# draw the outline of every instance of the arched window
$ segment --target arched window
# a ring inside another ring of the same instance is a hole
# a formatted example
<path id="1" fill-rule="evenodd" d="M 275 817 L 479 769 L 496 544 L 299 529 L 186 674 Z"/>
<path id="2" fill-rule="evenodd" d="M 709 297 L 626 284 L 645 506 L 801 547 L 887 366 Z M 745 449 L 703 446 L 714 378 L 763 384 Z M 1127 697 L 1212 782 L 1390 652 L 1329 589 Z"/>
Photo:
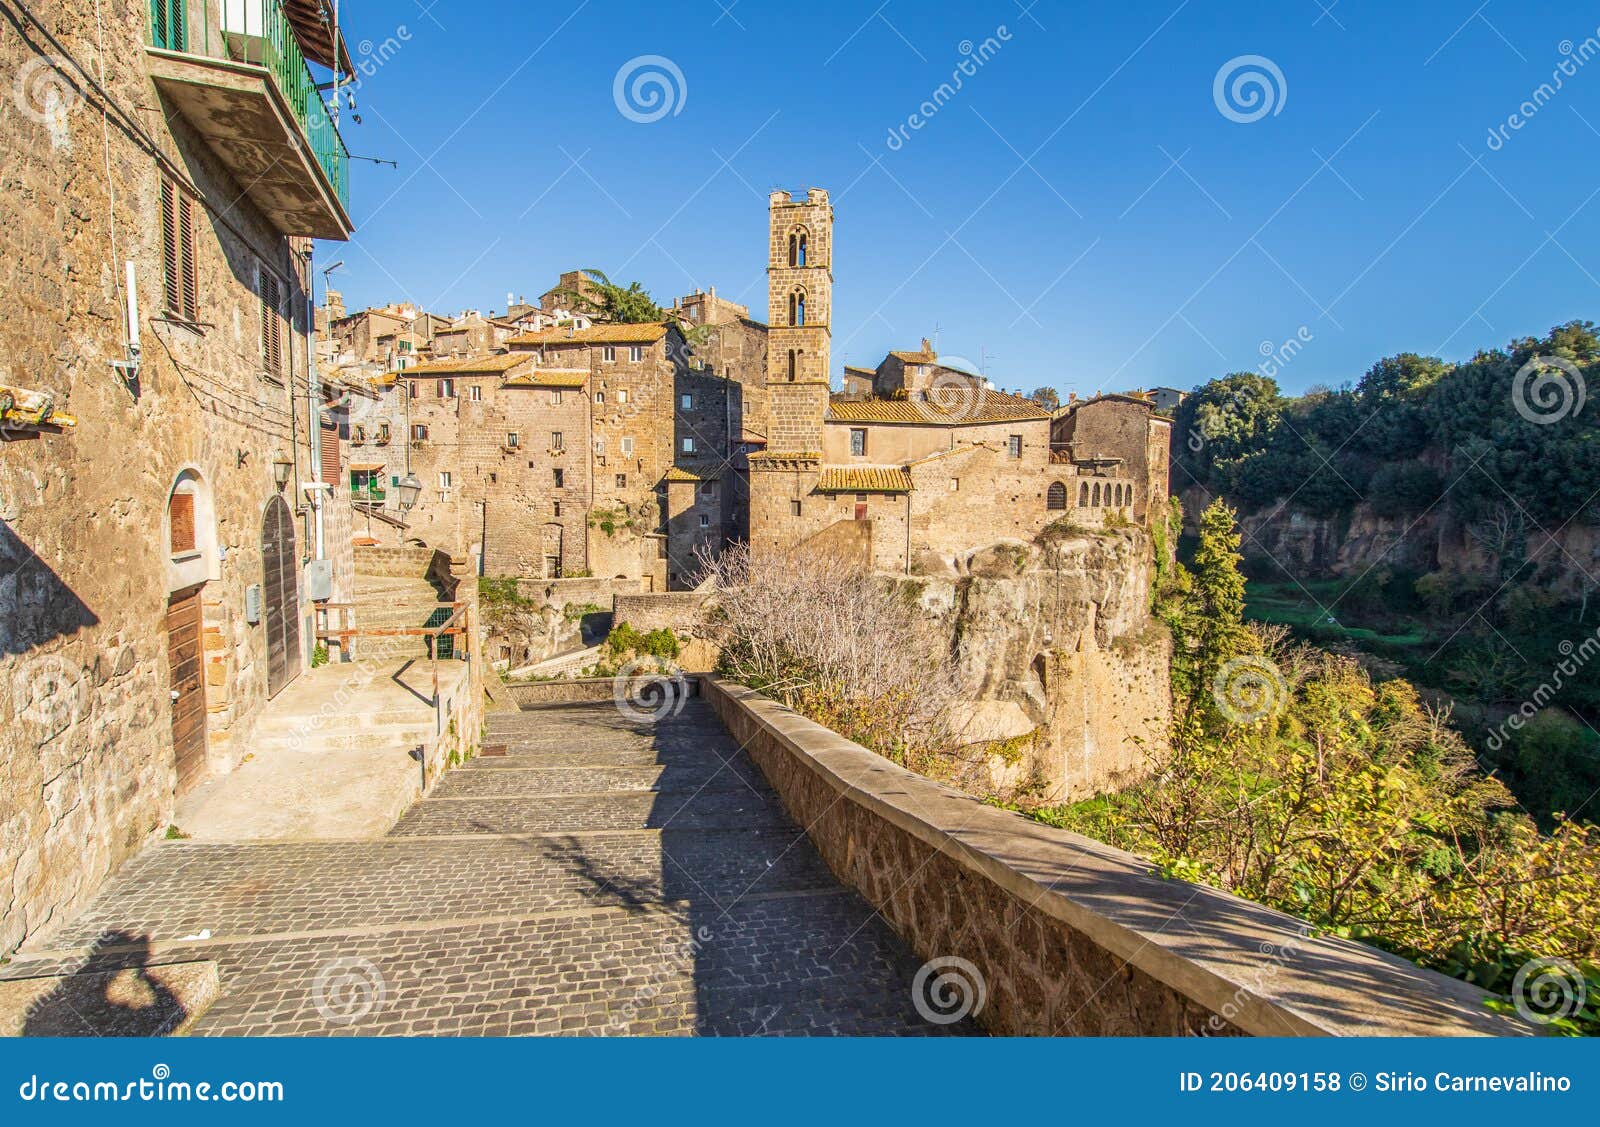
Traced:
<path id="1" fill-rule="evenodd" d="M 805 267 L 807 263 L 807 231 L 803 227 L 795 229 L 790 235 L 788 242 L 788 264 L 792 267 Z"/>
<path id="2" fill-rule="evenodd" d="M 806 232 L 802 231 L 797 234 L 798 244 L 798 253 L 795 265 L 802 267 L 807 266 L 807 237 Z"/>
<path id="3" fill-rule="evenodd" d="M 1089 506 L 1090 494 L 1090 485 L 1086 482 L 1081 485 L 1080 491 L 1079 504 L 1079 508 L 1085 508 Z"/>
<path id="4" fill-rule="evenodd" d="M 789 319 L 792 326 L 803 326 L 806 322 L 806 295 L 803 289 L 797 289 L 789 296 Z"/>
<path id="5" fill-rule="evenodd" d="M 1047 510 L 1052 511 L 1064 511 L 1067 507 L 1067 494 L 1065 485 L 1060 482 L 1054 482 L 1049 486 L 1047 494 Z"/>
<path id="6" fill-rule="evenodd" d="M 1100 483 L 1096 482 L 1093 487 L 1093 506 L 1097 508 L 1102 506 L 1102 488 Z"/>

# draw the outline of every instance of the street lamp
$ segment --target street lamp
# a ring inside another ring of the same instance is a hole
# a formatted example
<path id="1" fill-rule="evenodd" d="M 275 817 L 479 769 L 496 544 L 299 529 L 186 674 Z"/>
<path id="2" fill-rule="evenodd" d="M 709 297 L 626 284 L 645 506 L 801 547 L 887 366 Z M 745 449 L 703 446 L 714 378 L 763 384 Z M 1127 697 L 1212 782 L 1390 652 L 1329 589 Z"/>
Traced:
<path id="1" fill-rule="evenodd" d="M 409 473 L 398 484 L 399 506 L 402 514 L 409 513 L 416 505 L 423 487 L 421 482 L 414 473 Z"/>
<path id="2" fill-rule="evenodd" d="M 287 455 L 280 453 L 275 456 L 272 464 L 274 480 L 280 491 L 288 484 L 293 468 L 293 463 Z"/>

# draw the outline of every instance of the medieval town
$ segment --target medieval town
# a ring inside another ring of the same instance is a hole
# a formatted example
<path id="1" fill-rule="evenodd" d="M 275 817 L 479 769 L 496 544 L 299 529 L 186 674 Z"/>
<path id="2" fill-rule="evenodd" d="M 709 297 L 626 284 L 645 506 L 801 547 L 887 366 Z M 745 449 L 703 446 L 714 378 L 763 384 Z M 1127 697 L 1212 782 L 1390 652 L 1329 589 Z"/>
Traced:
<path id="1" fill-rule="evenodd" d="M 1076 391 L 1061 370 L 993 372 L 942 352 L 933 320 L 867 367 L 838 361 L 834 293 L 856 300 L 875 244 L 838 185 L 795 184 L 721 215 L 739 266 L 718 286 L 652 293 L 607 270 L 531 251 L 499 308 L 424 308 L 396 289 L 348 302 L 340 261 L 362 218 L 351 182 L 382 173 L 345 141 L 376 29 L 330 0 L 100 3 L 5 4 L 3 63 L 49 89 L 34 108 L 6 100 L 0 334 L 0 1025 L 14 1035 L 758 1035 L 1519 1036 L 1542 1022 L 1506 997 L 1520 961 L 1542 955 L 1591 978 L 1596 850 L 1570 801 L 1553 820 L 1517 785 L 1518 827 L 1459 814 L 1510 776 L 1477 774 L 1441 696 L 1396 679 L 1406 662 L 1329 643 L 1347 610 L 1317 612 L 1302 636 L 1259 616 L 1258 555 L 1358 552 L 1357 531 L 1274 523 L 1300 490 L 1252 510 L 1211 423 L 1238 395 L 1159 386 L 1138 367 Z M 1551 888 L 1522 931 L 1472 939 L 1507 975 L 1460 974 L 1448 958 L 1477 890 L 1499 880 Z M 1375 851 L 1347 869 L 1308 851 L 1290 883 L 1251 867 L 1302 838 L 1297 818 L 1340 805 L 1338 754 L 1352 777 L 1393 773 L 1345 824 L 1305 832 L 1326 851 Z M 1560 842 L 1568 867 L 1489 852 L 1509 840 Z M 1549 590 L 1575 598 L 1568 541 L 1548 538 Z M 1395 937 L 1359 926 L 1389 894 L 1411 905 Z M 1333 685 L 1346 692 L 1339 751 L 1319 739 Z M 1282 810 L 1271 771 L 1317 763 Z M 1459 576 L 1488 550 L 1462 550 L 1459 568 L 1436 549 L 1424 569 Z M 1593 1033 L 1593 1002 L 1559 1019 Z"/>

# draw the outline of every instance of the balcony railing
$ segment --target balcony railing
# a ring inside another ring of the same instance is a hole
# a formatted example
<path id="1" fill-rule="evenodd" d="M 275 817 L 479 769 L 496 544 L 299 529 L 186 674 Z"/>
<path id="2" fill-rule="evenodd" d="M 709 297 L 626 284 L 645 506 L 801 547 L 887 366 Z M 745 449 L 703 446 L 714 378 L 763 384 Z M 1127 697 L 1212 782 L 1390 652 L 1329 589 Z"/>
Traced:
<path id="1" fill-rule="evenodd" d="M 325 104 L 299 44 L 292 25 L 279 0 L 150 0 L 151 45 L 163 50 L 249 64 L 265 68 L 293 112 L 311 150 L 346 212 L 349 208 L 349 154 Z"/>

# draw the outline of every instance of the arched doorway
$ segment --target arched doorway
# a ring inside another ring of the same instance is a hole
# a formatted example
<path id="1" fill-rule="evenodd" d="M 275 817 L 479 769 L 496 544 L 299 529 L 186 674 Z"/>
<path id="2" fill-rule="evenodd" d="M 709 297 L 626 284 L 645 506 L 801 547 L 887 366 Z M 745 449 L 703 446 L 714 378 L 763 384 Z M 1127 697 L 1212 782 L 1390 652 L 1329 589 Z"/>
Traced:
<path id="1" fill-rule="evenodd" d="M 261 538 L 263 570 L 263 619 L 266 629 L 268 665 L 268 696 L 275 696 L 297 676 L 301 668 L 296 550 L 293 517 L 287 504 L 280 495 L 269 502 L 264 513 Z"/>

